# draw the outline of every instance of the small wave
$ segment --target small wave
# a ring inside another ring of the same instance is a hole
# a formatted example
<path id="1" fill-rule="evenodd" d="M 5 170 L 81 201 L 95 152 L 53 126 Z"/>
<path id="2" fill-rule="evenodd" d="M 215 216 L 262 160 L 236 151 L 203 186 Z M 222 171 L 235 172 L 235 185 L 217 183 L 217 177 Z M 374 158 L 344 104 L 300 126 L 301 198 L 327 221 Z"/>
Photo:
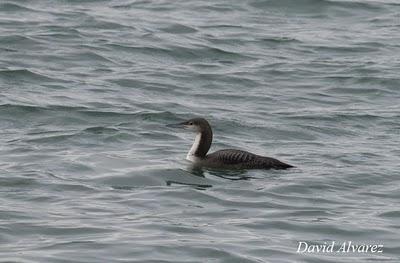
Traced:
<path id="1" fill-rule="evenodd" d="M 333 8 L 338 8 L 360 10 L 374 11 L 382 9 L 381 5 L 372 2 L 360 1 L 347 1 L 325 0 L 299 0 L 295 1 L 289 0 L 271 0 L 267 1 L 254 1 L 250 2 L 250 5 L 257 8 L 285 8 L 280 10 L 291 11 L 306 11 L 314 13 L 324 9 Z"/>
<path id="2" fill-rule="evenodd" d="M 90 13 L 86 12 L 79 12 L 79 14 L 83 19 L 84 17 L 84 23 L 76 28 L 92 28 L 96 30 L 135 30 L 135 27 L 131 24 L 133 23 L 124 23 L 124 20 L 119 20 L 112 17 L 111 18 L 107 18 L 103 16 L 95 16 Z M 74 15 L 77 16 L 76 12 Z"/>
<path id="3" fill-rule="evenodd" d="M 104 138 L 101 140 L 110 141 L 110 140 L 114 141 L 120 140 L 124 141 L 124 139 L 132 139 L 132 135 L 125 133 L 121 133 L 119 129 L 110 127 L 96 126 L 95 127 L 91 127 L 80 130 L 65 130 L 47 131 L 33 132 L 25 134 L 24 142 L 47 143 L 57 143 L 65 141 L 72 139 L 85 139 L 85 143 L 92 139 L 97 135 L 100 135 Z"/>
<path id="4" fill-rule="evenodd" d="M 99 126 L 95 126 L 97 127 L 90 127 L 85 129 L 84 131 L 87 132 L 97 134 L 112 133 L 119 132 L 119 130 L 115 128 Z"/>
<path id="5" fill-rule="evenodd" d="M 51 82 L 58 82 L 63 81 L 64 83 L 64 80 L 58 79 L 53 78 L 45 75 L 46 74 L 40 73 L 36 73 L 30 70 L 26 69 L 9 69 L 7 70 L 0 70 L 0 77 L 2 77 L 6 79 L 15 80 L 35 81 L 39 81 L 44 82 L 42 81 Z"/>
<path id="6" fill-rule="evenodd" d="M 310 45 L 305 47 L 321 52 L 328 52 L 343 53 L 366 53 L 378 51 L 379 49 L 378 47 L 374 46 L 366 47 L 368 46 L 361 46 L 357 45 L 351 46 L 322 46 L 324 45 L 316 46 L 310 46 Z"/>
<path id="7" fill-rule="evenodd" d="M 215 25 L 211 24 L 211 25 L 209 24 L 201 26 L 201 28 L 206 28 L 204 29 L 213 28 L 217 28 L 224 29 L 222 28 L 230 29 L 228 28 L 237 29 L 244 29 L 242 30 L 246 29 L 246 27 L 241 25 L 227 24 L 213 24 Z"/>
<path id="8" fill-rule="evenodd" d="M 187 60 L 191 62 L 198 60 L 239 60 L 248 60 L 253 58 L 243 54 L 231 51 L 225 50 L 221 48 L 215 47 L 205 46 L 197 48 L 192 48 L 180 46 L 157 47 L 155 46 L 151 47 L 145 46 L 130 46 L 118 44 L 113 43 L 104 45 L 113 49 L 120 49 L 129 52 L 137 53 L 141 55 L 147 55 L 156 58 L 161 56 L 168 57 L 172 59 L 181 60 Z"/>
<path id="9" fill-rule="evenodd" d="M 75 37 L 82 36 L 80 31 L 79 30 L 75 28 L 69 27 L 62 25 L 43 25 L 42 27 L 44 30 L 45 28 L 47 32 L 58 33 L 62 33 L 77 36 Z"/>
<path id="10" fill-rule="evenodd" d="M 3 45 L 12 50 L 16 49 L 16 45 L 18 47 L 29 47 L 30 50 L 35 49 L 39 49 L 41 44 L 41 42 L 30 37 L 19 35 L 8 35 L 4 36 L 0 36 L 0 44 Z"/>
<path id="11" fill-rule="evenodd" d="M 126 116 L 130 116 L 134 117 L 137 116 L 137 113 L 133 112 L 128 112 L 110 111 L 101 110 L 87 109 L 82 109 L 77 111 L 81 114 L 93 117 L 109 117 Z"/>
<path id="12" fill-rule="evenodd" d="M 381 88 L 370 88 L 362 87 L 364 88 L 344 87 L 332 87 L 334 88 L 330 88 L 325 91 L 334 94 L 347 94 L 362 95 L 363 97 L 368 96 L 378 96 L 383 94 L 384 93 L 389 94 L 393 93 L 391 92 Z"/>
<path id="13" fill-rule="evenodd" d="M 14 3 L 0 3 L 0 13 L 1 11 L 12 12 L 16 12 L 27 11 L 31 12 L 35 10 L 33 10 L 28 8 Z"/>
<path id="14" fill-rule="evenodd" d="M 175 120 L 177 119 L 175 114 L 169 111 L 155 111 L 149 112 L 145 111 L 133 112 L 108 111 L 102 111 L 96 110 L 87 109 L 83 110 L 77 110 L 80 114 L 92 117 L 121 117 L 125 120 L 128 119 L 132 121 L 137 120 L 153 121 L 160 123 L 166 123 L 170 120 Z"/>
<path id="15" fill-rule="evenodd" d="M 179 169 L 148 169 L 148 168 L 139 171 L 131 172 L 121 175 L 116 175 L 103 177 L 98 180 L 99 184 L 108 185 L 115 189 L 123 189 L 128 190 L 142 186 L 169 186 L 174 185 L 202 187 L 210 187 L 210 181 L 202 177 L 196 176 L 186 171 Z"/>
<path id="16" fill-rule="evenodd" d="M 75 111 L 80 111 L 86 109 L 85 107 L 64 106 L 59 105 L 43 106 L 33 105 L 13 104 L 0 104 L 0 112 L 21 113 L 30 113 L 48 111 L 63 111 L 61 112 L 68 111 L 68 112 Z"/>
<path id="17" fill-rule="evenodd" d="M 0 186 L 5 187 L 16 187 L 18 188 L 26 186 L 31 186 L 37 184 L 37 180 L 33 178 L 24 177 L 20 176 L 14 176 L 10 177 L 1 177 L 0 180 Z"/>
<path id="18" fill-rule="evenodd" d="M 183 34 L 194 33 L 198 31 L 195 28 L 188 26 L 180 24 L 172 24 L 171 26 L 165 27 L 161 29 L 163 32 L 177 34 Z"/>
<path id="19" fill-rule="evenodd" d="M 90 62 L 88 63 L 93 63 L 94 61 L 101 62 L 106 62 L 108 63 L 119 64 L 113 60 L 102 55 L 98 52 L 92 51 L 83 51 L 77 53 L 69 54 L 69 59 L 72 60 L 78 60 L 76 61 L 84 60 Z M 83 48 L 88 48 L 94 50 L 93 47 L 81 46 Z"/>
<path id="20" fill-rule="evenodd" d="M 75 134 L 77 133 L 74 133 L 70 134 L 66 134 L 54 135 L 50 135 L 44 136 L 42 135 L 37 138 L 26 139 L 23 141 L 27 142 L 44 143 L 58 143 L 63 142 L 77 135 Z"/>
<path id="21" fill-rule="evenodd" d="M 334 112 L 323 112 L 315 111 L 317 112 L 295 113 L 294 113 L 290 115 L 284 116 L 284 118 L 292 119 L 305 120 L 315 120 L 332 121 L 336 122 L 339 120 L 343 121 L 344 120 L 356 120 L 356 119 L 365 121 L 379 119 L 382 117 L 378 115 L 373 113 L 351 112 L 340 112 L 342 111 Z"/>
<path id="22" fill-rule="evenodd" d="M 270 37 L 265 37 L 260 39 L 262 42 L 271 43 L 283 44 L 288 43 L 299 43 L 303 42 L 295 38 L 287 37 L 276 37 L 272 36 Z"/>
<path id="23" fill-rule="evenodd" d="M 206 5 L 201 5 L 196 8 L 198 11 L 203 12 L 214 12 L 219 13 L 232 12 L 236 12 L 240 10 L 244 10 L 244 8 L 242 6 L 238 5 L 234 5 L 233 1 L 230 5 L 228 5 L 221 3 L 214 2 L 210 2 L 210 4 Z"/>
<path id="24" fill-rule="evenodd" d="M 207 57 L 216 57 L 220 59 L 223 58 L 251 59 L 253 59 L 251 57 L 231 51 L 225 50 L 221 48 L 213 47 L 205 47 L 202 49 L 195 50 L 199 55 Z"/>
<path id="25" fill-rule="evenodd" d="M 31 105 L 26 105 L 8 104 L 1 104 L 0 107 L 0 112 L 9 112 L 11 113 L 22 112 L 22 113 L 39 111 L 45 109 L 42 107 Z"/>
<path id="26" fill-rule="evenodd" d="M 329 0 L 321 1 L 321 2 L 325 2 L 329 6 L 342 7 L 347 9 L 366 10 L 372 11 L 379 10 L 383 9 L 382 5 L 376 2 L 370 1 L 365 1 L 361 0 L 355 1 L 345 1 Z"/>
<path id="27" fill-rule="evenodd" d="M 118 9 L 124 9 L 124 10 L 132 8 L 137 9 L 141 9 L 157 11 L 169 11 L 174 9 L 174 5 L 172 5 L 168 2 L 158 1 L 141 0 L 137 1 L 130 1 L 130 2 L 125 4 L 125 3 L 112 4 L 112 7 Z"/>
<path id="28" fill-rule="evenodd" d="M 380 213 L 379 216 L 382 217 L 392 219 L 400 219 L 400 211 L 396 210 L 397 211 L 391 211 Z"/>
<path id="29" fill-rule="evenodd" d="M 75 40 L 82 37 L 80 35 L 68 33 L 66 32 L 47 32 L 49 33 L 45 33 L 37 34 L 36 37 L 42 39 L 48 39 L 54 41 L 54 39 L 62 40 L 63 41 L 69 39 Z"/>

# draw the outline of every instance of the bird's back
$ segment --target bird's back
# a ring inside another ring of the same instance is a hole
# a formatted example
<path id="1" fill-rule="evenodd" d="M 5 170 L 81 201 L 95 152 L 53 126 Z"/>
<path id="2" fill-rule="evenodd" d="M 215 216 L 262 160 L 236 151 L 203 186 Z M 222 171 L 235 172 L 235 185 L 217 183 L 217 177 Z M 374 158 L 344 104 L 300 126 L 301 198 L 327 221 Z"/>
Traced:
<path id="1" fill-rule="evenodd" d="M 286 169 L 294 166 L 292 166 L 273 158 L 257 155 L 246 151 L 234 149 L 228 149 L 224 150 L 220 150 L 213 153 L 209 154 L 201 161 L 204 166 L 219 168 L 252 169 Z"/>

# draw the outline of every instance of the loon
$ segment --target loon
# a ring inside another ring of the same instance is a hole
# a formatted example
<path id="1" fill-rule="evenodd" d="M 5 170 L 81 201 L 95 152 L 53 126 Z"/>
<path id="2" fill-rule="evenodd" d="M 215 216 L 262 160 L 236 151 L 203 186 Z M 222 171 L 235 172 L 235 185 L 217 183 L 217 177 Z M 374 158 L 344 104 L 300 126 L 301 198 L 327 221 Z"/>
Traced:
<path id="1" fill-rule="evenodd" d="M 211 146 L 213 134 L 210 124 L 205 118 L 194 118 L 177 124 L 169 124 L 168 127 L 179 127 L 196 132 L 196 136 L 193 144 L 187 155 L 186 159 L 192 162 L 197 166 L 202 166 L 211 168 L 234 169 L 286 169 L 294 166 L 282 162 L 274 158 L 257 155 L 246 151 L 234 149 L 226 149 L 207 154 Z"/>

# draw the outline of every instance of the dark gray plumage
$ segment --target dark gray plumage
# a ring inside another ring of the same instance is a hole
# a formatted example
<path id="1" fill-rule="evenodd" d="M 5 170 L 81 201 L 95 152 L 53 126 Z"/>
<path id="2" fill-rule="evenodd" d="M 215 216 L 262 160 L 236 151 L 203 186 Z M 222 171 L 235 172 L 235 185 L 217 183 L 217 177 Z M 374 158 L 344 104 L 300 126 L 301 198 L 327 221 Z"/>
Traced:
<path id="1" fill-rule="evenodd" d="M 232 169 L 285 169 L 294 167 L 290 165 L 273 158 L 257 155 L 243 150 L 231 149 L 220 150 L 210 154 L 207 154 L 212 142 L 213 133 L 208 121 L 203 118 L 195 118 L 181 123 L 167 126 L 174 127 L 183 127 L 194 131 L 197 133 L 195 141 L 186 158 L 191 161 L 196 165 L 204 166 L 213 168 Z"/>
<path id="2" fill-rule="evenodd" d="M 282 162 L 276 159 L 262 156 L 251 153 L 246 151 L 234 149 L 227 149 L 223 150 L 220 150 L 213 153 L 207 155 L 201 162 L 204 162 L 207 166 L 212 167 L 230 168 L 241 169 L 286 169 L 294 166 L 290 165 Z"/>

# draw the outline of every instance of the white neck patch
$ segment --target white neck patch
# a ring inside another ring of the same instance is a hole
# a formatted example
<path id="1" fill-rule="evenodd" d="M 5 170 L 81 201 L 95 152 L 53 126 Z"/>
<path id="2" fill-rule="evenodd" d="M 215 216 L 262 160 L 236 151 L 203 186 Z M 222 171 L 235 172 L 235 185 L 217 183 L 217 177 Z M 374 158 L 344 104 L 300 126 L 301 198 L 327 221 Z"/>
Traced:
<path id="1" fill-rule="evenodd" d="M 201 137 L 201 133 L 197 133 L 193 144 L 187 155 L 186 159 L 192 162 L 196 162 L 199 158 L 195 156 L 195 152 L 196 152 L 199 146 Z"/>

